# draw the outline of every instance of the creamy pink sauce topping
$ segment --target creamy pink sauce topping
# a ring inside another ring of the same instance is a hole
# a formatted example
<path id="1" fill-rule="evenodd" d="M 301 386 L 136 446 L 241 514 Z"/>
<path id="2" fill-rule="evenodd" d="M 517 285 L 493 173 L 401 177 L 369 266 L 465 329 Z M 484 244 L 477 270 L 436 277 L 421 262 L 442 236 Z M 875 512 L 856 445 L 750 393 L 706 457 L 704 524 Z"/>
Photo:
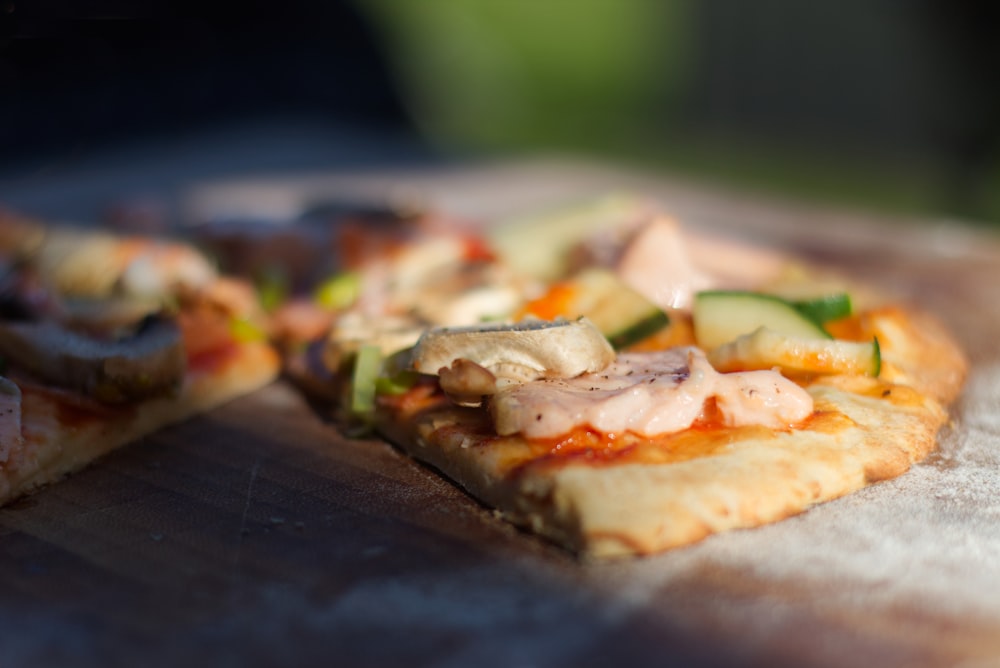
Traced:
<path id="1" fill-rule="evenodd" d="M 809 416 L 813 410 L 813 398 L 803 389 L 774 371 L 752 371 L 721 374 L 714 370 L 700 349 L 691 346 L 650 353 L 624 353 L 602 371 L 569 379 L 546 379 L 505 387 L 493 397 L 492 408 L 496 431 L 501 435 L 520 433 L 529 438 L 554 438 L 583 425 L 606 434 L 631 432 L 644 436 L 657 436 L 687 429 L 701 416 L 706 401 L 714 397 L 724 424 L 728 426 L 762 425 L 771 428 L 787 428 Z"/>

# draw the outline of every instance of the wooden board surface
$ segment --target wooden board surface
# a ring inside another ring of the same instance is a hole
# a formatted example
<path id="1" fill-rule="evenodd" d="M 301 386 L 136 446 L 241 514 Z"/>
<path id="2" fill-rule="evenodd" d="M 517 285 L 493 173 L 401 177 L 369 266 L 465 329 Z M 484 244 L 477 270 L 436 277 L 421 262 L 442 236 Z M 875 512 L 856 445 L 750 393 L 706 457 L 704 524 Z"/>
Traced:
<path id="1" fill-rule="evenodd" d="M 925 223 L 912 228 L 895 221 L 754 201 L 612 169 L 547 163 L 368 175 L 322 174 L 266 182 L 292 200 L 312 194 L 379 196 L 398 188 L 414 189 L 446 209 L 477 216 L 507 214 L 614 189 L 656 196 L 686 223 L 772 243 L 856 272 L 858 276 L 924 305 L 948 321 L 973 358 L 975 371 L 939 453 L 906 475 L 772 526 L 713 537 L 697 545 L 646 559 L 589 565 L 507 525 L 435 473 L 379 441 L 346 440 L 288 385 L 281 383 L 125 448 L 64 482 L 0 511 L 0 665 L 200 665 L 233 666 L 301 665 L 586 666 L 591 665 L 1000 666 L 1000 280 L 1000 242 L 983 231 Z M 202 208 L 247 186 L 236 182 L 191 190 L 185 205 Z"/>

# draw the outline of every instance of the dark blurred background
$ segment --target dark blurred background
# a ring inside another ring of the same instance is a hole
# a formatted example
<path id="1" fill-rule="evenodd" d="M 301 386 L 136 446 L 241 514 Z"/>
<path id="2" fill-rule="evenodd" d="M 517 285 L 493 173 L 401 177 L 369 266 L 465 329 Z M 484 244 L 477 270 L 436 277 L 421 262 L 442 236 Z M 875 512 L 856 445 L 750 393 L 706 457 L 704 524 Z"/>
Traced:
<path id="1" fill-rule="evenodd" d="M 5 159 L 99 148 L 103 145 L 183 132 L 239 120 L 305 112 L 366 124 L 387 126 L 407 123 L 407 115 L 390 79 L 387 61 L 369 26 L 351 2 L 288 0 L 278 3 L 249 0 L 236 4 L 205 2 L 132 2 L 113 0 L 0 0 L 0 141 Z"/>
<path id="2" fill-rule="evenodd" d="M 506 0 L 499 2 L 356 0 L 261 2 L 127 2 L 123 0 L 0 0 L 0 170 L 13 175 L 26 164 L 58 166 L 78 156 L 153 139 L 161 140 L 254 120 L 305 118 L 405 139 L 435 155 L 513 155 L 556 152 L 627 162 L 685 178 L 828 204 L 910 215 L 1000 223 L 1000 4 L 985 1 L 861 0 L 825 2 L 710 0 Z"/>

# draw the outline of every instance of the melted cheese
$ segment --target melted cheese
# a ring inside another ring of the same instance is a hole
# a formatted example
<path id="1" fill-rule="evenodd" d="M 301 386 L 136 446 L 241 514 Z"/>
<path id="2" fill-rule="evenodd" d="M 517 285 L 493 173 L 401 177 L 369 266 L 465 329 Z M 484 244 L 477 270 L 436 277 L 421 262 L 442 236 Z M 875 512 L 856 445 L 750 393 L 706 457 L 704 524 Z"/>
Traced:
<path id="1" fill-rule="evenodd" d="M 760 425 L 772 428 L 788 428 L 809 416 L 813 410 L 813 399 L 804 389 L 774 371 L 757 371 L 720 374 L 714 370 L 701 350 L 689 346 L 650 353 L 623 353 L 604 370 L 568 379 L 544 379 L 502 388 L 491 403 L 496 430 L 501 435 L 520 433 L 528 438 L 554 438 L 583 425 L 606 434 L 630 432 L 649 437 L 686 430 L 701 417 L 708 401 L 714 399 L 723 424 L 730 427 Z"/>

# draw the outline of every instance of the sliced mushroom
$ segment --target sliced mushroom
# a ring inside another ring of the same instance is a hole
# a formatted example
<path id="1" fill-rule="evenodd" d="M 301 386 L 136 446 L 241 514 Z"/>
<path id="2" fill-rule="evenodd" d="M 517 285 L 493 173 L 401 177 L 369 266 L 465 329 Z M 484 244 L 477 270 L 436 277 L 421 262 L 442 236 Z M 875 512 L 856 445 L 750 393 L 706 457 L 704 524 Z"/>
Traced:
<path id="1" fill-rule="evenodd" d="M 21 368 L 53 384 L 81 391 L 103 402 L 118 403 L 163 394 L 179 387 L 185 372 L 185 354 L 180 330 L 174 322 L 165 318 L 155 317 L 147 320 L 134 335 L 114 341 L 99 340 L 67 329 L 53 322 L 0 322 L 0 353 L 12 366 Z"/>
<path id="2" fill-rule="evenodd" d="M 614 351 L 602 333 L 586 318 L 573 321 L 527 321 L 512 325 L 486 325 L 471 327 L 431 329 L 424 334 L 415 347 L 412 358 L 414 369 L 426 374 L 439 374 L 441 369 L 451 367 L 455 360 L 462 359 L 472 362 L 493 374 L 499 385 L 522 382 L 543 378 L 567 378 L 603 369 L 615 359 Z"/>
<path id="3" fill-rule="evenodd" d="M 493 395 L 496 391 L 497 378 L 493 373 L 474 362 L 464 359 L 456 359 L 450 366 L 440 369 L 439 376 L 441 389 L 448 395 L 454 403 L 463 406 L 477 406 L 481 405 L 485 396 Z"/>

